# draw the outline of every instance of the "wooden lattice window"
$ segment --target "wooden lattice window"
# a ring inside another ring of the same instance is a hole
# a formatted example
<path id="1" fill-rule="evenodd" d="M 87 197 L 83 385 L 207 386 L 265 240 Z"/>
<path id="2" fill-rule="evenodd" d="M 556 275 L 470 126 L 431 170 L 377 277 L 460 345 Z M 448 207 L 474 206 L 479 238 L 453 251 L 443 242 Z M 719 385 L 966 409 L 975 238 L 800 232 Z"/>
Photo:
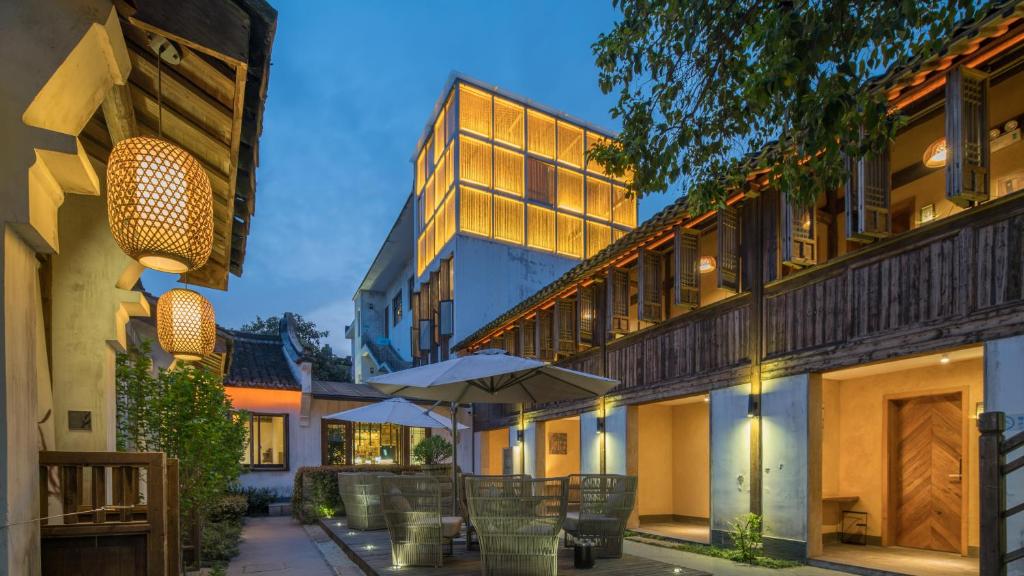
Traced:
<path id="1" fill-rule="evenodd" d="M 554 206 L 555 202 L 555 169 L 553 165 L 533 158 L 527 158 L 527 197 L 530 201 L 541 203 L 547 206 Z"/>
<path id="2" fill-rule="evenodd" d="M 725 206 L 718 211 L 717 216 L 717 287 L 735 292 L 739 292 L 740 274 L 740 259 L 739 255 L 740 243 L 739 211 L 733 206 Z"/>
<path id="3" fill-rule="evenodd" d="M 494 221 L 493 238 L 517 244 L 522 244 L 524 236 L 524 210 L 522 202 L 501 196 L 496 194 L 493 199 Z"/>
<path id="4" fill-rule="evenodd" d="M 583 225 L 583 219 L 565 214 L 557 213 L 557 252 L 563 255 L 580 259 L 583 255 L 584 242 Z"/>
<path id="5" fill-rule="evenodd" d="M 446 242 L 454 236 L 456 225 L 455 200 L 456 194 L 452 193 L 447 196 L 444 204 L 443 211 L 445 214 L 445 227 L 444 237 Z"/>
<path id="6" fill-rule="evenodd" d="M 587 236 L 586 241 L 586 257 L 591 258 L 611 243 L 611 228 L 607 225 L 595 222 L 588 221 L 586 225 Z"/>
<path id="7" fill-rule="evenodd" d="M 434 230 L 435 226 L 435 221 L 431 220 L 427 225 L 424 232 L 424 255 L 427 263 L 433 260 L 434 256 L 436 255 L 435 248 L 435 234 Z"/>
<path id="8" fill-rule="evenodd" d="M 557 173 L 557 202 L 559 210 L 565 210 L 577 213 L 582 214 L 584 210 L 584 184 L 583 175 L 577 172 L 563 168 L 558 168 Z"/>
<path id="9" fill-rule="evenodd" d="M 553 309 L 546 309 L 538 312 L 538 322 L 539 344 L 540 348 L 539 353 L 539 359 L 546 361 L 550 361 L 554 360 Z"/>
<path id="10" fill-rule="evenodd" d="M 491 134 L 491 117 L 492 107 L 490 94 L 461 84 L 459 96 L 459 110 L 460 128 L 489 138 Z"/>
<path id="11" fill-rule="evenodd" d="M 580 288 L 578 292 L 579 306 L 579 338 L 581 343 L 589 346 L 595 343 L 594 335 L 597 326 L 596 321 L 596 290 L 594 284 Z"/>
<path id="12" fill-rule="evenodd" d="M 595 144 L 608 141 L 605 137 L 588 130 L 586 133 L 586 146 L 588 153 Z M 588 157 L 587 162 L 586 170 L 601 175 L 605 175 L 604 168 L 597 162 L 589 158 Z"/>
<path id="13" fill-rule="evenodd" d="M 608 332 L 614 334 L 624 334 L 629 332 L 629 301 L 630 279 L 628 270 L 616 268 L 610 268 L 608 273 L 607 288 L 608 294 L 606 300 L 608 324 Z"/>
<path id="14" fill-rule="evenodd" d="M 426 147 L 421 148 L 421 149 L 417 159 L 416 168 L 416 194 L 422 194 L 426 179 L 425 170 L 425 155 Z"/>
<path id="15" fill-rule="evenodd" d="M 582 129 L 567 123 L 560 121 L 557 124 L 558 152 L 557 159 L 560 162 L 581 168 L 583 164 L 584 154 L 584 134 Z"/>
<path id="16" fill-rule="evenodd" d="M 534 358 L 537 356 L 536 335 L 536 316 L 522 321 L 520 330 L 522 355 L 528 358 Z"/>
<path id="17" fill-rule="evenodd" d="M 586 179 L 586 194 L 587 198 L 586 213 L 588 216 L 607 221 L 611 219 L 611 185 L 607 182 L 587 176 Z"/>
<path id="18" fill-rule="evenodd" d="M 447 141 L 446 136 L 446 132 L 445 111 L 442 109 L 435 121 L 433 135 L 433 158 L 436 165 L 444 153 L 445 147 Z"/>
<path id="19" fill-rule="evenodd" d="M 658 253 L 641 248 L 638 255 L 637 264 L 638 292 L 638 310 L 640 320 L 648 322 L 658 322 L 662 320 L 662 274 L 661 257 Z"/>
<path id="20" fill-rule="evenodd" d="M 433 176 L 428 178 L 423 197 L 423 202 L 425 213 L 425 218 L 424 223 L 432 217 L 435 207 L 435 180 Z"/>
<path id="21" fill-rule="evenodd" d="M 674 301 L 676 305 L 692 308 L 699 306 L 700 301 L 699 242 L 700 236 L 699 232 L 677 225 L 674 232 L 674 267 L 675 271 L 674 288 Z"/>
<path id="22" fill-rule="evenodd" d="M 616 242 L 627 234 L 628 232 L 617 228 L 613 228 L 612 235 L 612 242 Z"/>
<path id="23" fill-rule="evenodd" d="M 529 110 L 527 114 L 527 148 L 529 152 L 548 158 L 554 158 L 555 154 L 556 128 L 554 119 L 550 116 L 537 112 L 533 110 Z"/>
<path id="24" fill-rule="evenodd" d="M 454 147 L 452 146 L 447 149 L 445 156 L 445 163 L 447 167 L 444 176 L 444 188 L 445 192 L 450 191 L 454 182 L 455 168 L 453 161 L 454 151 Z"/>
<path id="25" fill-rule="evenodd" d="M 555 247 L 555 213 L 551 210 L 537 206 L 532 205 L 527 205 L 527 222 L 528 240 L 527 244 L 532 248 L 549 251 L 554 251 Z"/>
<path id="26" fill-rule="evenodd" d="M 454 90 L 449 95 L 444 110 L 446 122 L 445 121 L 446 142 L 451 140 L 454 136 L 457 130 L 457 118 L 453 110 L 454 108 Z"/>
<path id="27" fill-rule="evenodd" d="M 882 155 L 857 159 L 846 159 L 846 166 L 849 173 L 845 188 L 846 235 L 849 240 L 862 241 L 890 236 L 891 230 L 889 154 L 887 150 Z"/>
<path id="28" fill-rule="evenodd" d="M 559 299 L 556 303 L 555 310 L 555 329 L 557 336 L 557 355 L 570 355 L 576 352 L 576 300 Z"/>
<path id="29" fill-rule="evenodd" d="M 637 213 L 636 202 L 636 197 L 628 194 L 628 188 L 616 184 L 613 188 L 613 204 L 612 211 L 613 223 L 632 228 L 636 226 Z"/>
<path id="30" fill-rule="evenodd" d="M 460 209 L 460 231 L 487 237 L 491 236 L 491 193 L 463 186 L 460 189 L 461 204 Z"/>
<path id="31" fill-rule="evenodd" d="M 430 209 L 434 211 L 443 204 L 444 197 L 447 190 L 445 186 L 446 174 L 446 158 L 443 155 L 434 176 L 432 180 L 434 184 L 434 191 L 433 196 L 434 202 Z"/>
<path id="32" fill-rule="evenodd" d="M 433 225 L 435 238 L 434 239 L 435 252 L 440 252 L 444 245 L 447 239 L 445 235 L 447 227 L 446 216 L 444 210 L 438 210 L 435 215 Z"/>
<path id="33" fill-rule="evenodd" d="M 491 187 L 491 145 L 486 142 L 464 136 L 459 138 L 459 158 L 460 180 L 476 183 L 486 187 Z"/>
<path id="34" fill-rule="evenodd" d="M 507 150 L 497 145 L 494 149 L 494 188 L 518 196 L 523 196 L 524 188 L 524 158 L 523 153 Z"/>
<path id="35" fill-rule="evenodd" d="M 802 267 L 817 264 L 817 248 L 815 214 L 814 206 L 799 206 L 791 201 L 788 194 L 782 194 L 780 199 L 781 213 L 781 235 L 782 263 L 792 267 Z"/>
<path id="36" fill-rule="evenodd" d="M 420 292 L 411 292 L 410 300 L 412 313 L 411 336 L 410 347 L 414 358 L 420 358 L 419 343 L 419 332 L 420 306 L 419 302 L 420 298 Z"/>
<path id="37" fill-rule="evenodd" d="M 449 300 L 453 299 L 453 257 L 450 256 L 440 262 L 439 271 L 439 300 Z"/>
<path id="38" fill-rule="evenodd" d="M 417 275 L 422 274 L 426 267 L 429 261 L 428 261 L 426 253 L 425 236 L 425 231 L 419 235 L 417 242 Z"/>
<path id="39" fill-rule="evenodd" d="M 946 86 L 946 134 L 947 150 L 946 173 L 946 195 L 949 200 L 961 206 L 967 206 L 974 202 L 982 202 L 989 198 L 990 141 L 988 133 L 988 78 L 986 73 L 960 66 L 948 72 Z"/>
<path id="40" fill-rule="evenodd" d="M 494 139 L 520 149 L 523 147 L 524 111 L 523 106 L 495 97 L 494 102 Z"/>

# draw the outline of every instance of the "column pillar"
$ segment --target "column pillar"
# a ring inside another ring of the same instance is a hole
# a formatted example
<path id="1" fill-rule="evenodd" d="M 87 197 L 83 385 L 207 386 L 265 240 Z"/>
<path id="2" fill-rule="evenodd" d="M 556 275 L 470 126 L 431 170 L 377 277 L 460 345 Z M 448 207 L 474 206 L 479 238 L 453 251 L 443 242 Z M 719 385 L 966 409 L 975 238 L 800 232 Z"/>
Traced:
<path id="1" fill-rule="evenodd" d="M 1024 431 L 1024 386 L 1021 379 L 1024 374 L 1024 335 L 985 342 L 984 353 L 984 407 L 986 412 L 999 411 L 1005 413 L 1005 423 L 1004 438 L 1008 438 Z M 1024 547 L 1024 514 L 1015 514 L 1006 520 L 1006 550 L 1011 551 Z M 1019 469 L 1005 477 L 1005 501 L 1011 505 L 1024 501 L 1024 469 Z M 1020 457 L 1024 452 L 1023 448 L 1007 455 L 1007 462 Z"/>
<path id="2" fill-rule="evenodd" d="M 751 420 L 747 416 L 748 397 L 750 390 L 749 382 L 712 391 L 710 404 L 711 486 L 711 542 L 716 545 L 730 545 L 729 534 L 733 521 L 750 511 L 750 436 Z"/>

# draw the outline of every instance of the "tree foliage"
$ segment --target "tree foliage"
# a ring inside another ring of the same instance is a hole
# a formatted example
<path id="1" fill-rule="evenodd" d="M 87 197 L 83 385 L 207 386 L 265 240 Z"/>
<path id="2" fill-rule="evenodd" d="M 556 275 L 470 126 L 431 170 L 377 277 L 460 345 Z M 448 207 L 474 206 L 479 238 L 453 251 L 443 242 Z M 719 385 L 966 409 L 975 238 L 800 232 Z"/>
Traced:
<path id="1" fill-rule="evenodd" d="M 320 341 L 331 333 L 327 330 L 320 330 L 313 321 L 305 320 L 301 315 L 293 314 L 296 326 L 296 334 L 300 341 L 312 354 L 312 375 L 314 379 L 328 381 L 347 381 L 351 380 L 350 365 L 346 363 L 344 358 L 337 356 L 330 345 Z M 240 331 L 260 334 L 275 335 L 279 333 L 281 318 L 277 316 L 272 316 L 265 318 L 257 316 L 255 320 L 242 325 Z"/>
<path id="2" fill-rule="evenodd" d="M 623 18 L 593 45 L 603 92 L 619 92 L 612 114 L 622 119 L 623 129 L 618 139 L 597 147 L 591 155 L 613 175 L 634 174 L 633 191 L 640 196 L 681 185 L 693 210 L 700 211 L 721 205 L 753 169 L 768 169 L 771 181 L 799 203 L 808 204 L 821 190 L 838 188 L 845 176 L 842 155 L 857 157 L 883 150 L 903 121 L 881 90 L 871 90 L 873 76 L 915 56 L 925 57 L 937 51 L 958 20 L 972 17 L 978 9 L 971 0 L 832 1 L 688 0 L 661 2 L 646 0 L 612 0 Z"/>
<path id="3" fill-rule="evenodd" d="M 426 465 L 432 465 L 448 461 L 452 457 L 454 450 L 452 443 L 440 436 L 433 435 L 426 438 L 419 442 L 413 449 L 413 457 L 416 462 Z"/>

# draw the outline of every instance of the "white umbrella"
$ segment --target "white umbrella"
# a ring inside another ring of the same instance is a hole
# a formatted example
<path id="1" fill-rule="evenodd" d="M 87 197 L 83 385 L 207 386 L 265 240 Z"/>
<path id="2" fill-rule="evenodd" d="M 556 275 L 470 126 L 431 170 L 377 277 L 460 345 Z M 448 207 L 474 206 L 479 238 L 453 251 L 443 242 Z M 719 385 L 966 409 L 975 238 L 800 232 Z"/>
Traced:
<path id="1" fill-rule="evenodd" d="M 448 420 L 445 416 L 419 406 L 401 397 L 397 397 L 352 409 L 331 414 L 323 417 L 327 419 L 369 423 L 382 423 L 393 424 L 411 427 L 432 428 L 448 428 Z M 460 430 L 468 427 L 458 423 Z"/>
<path id="2" fill-rule="evenodd" d="M 458 488 L 455 476 L 457 465 L 457 438 L 455 428 L 457 410 L 459 403 L 520 403 L 520 412 L 524 403 L 541 403 L 602 396 L 619 384 L 616 380 L 554 366 L 541 361 L 507 355 L 503 350 L 484 350 L 474 354 L 370 378 L 367 383 L 383 392 L 412 398 L 451 402 L 452 436 L 456 449 L 453 453 L 453 484 L 457 493 Z M 521 454 L 524 463 L 526 454 Z"/>

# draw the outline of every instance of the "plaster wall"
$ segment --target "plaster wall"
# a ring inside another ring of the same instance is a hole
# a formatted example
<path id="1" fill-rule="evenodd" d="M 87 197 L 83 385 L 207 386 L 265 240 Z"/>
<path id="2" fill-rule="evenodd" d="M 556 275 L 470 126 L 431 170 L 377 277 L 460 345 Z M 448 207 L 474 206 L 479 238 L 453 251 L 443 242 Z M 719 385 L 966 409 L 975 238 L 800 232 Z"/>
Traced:
<path id="1" fill-rule="evenodd" d="M 494 430 L 484 431 L 479 433 L 478 446 L 480 453 L 480 463 L 478 469 L 478 473 L 484 475 L 499 475 L 503 474 L 503 453 L 504 449 L 510 446 L 510 435 L 508 429 L 503 428 Z"/>
<path id="2" fill-rule="evenodd" d="M 632 459 L 629 453 L 628 418 L 629 405 L 615 405 L 607 409 L 607 415 L 605 421 L 606 468 L 604 473 L 613 474 L 629 474 L 629 464 Z"/>
<path id="3" fill-rule="evenodd" d="M 968 388 L 967 406 L 972 414 L 975 403 L 983 401 L 983 359 L 969 359 L 956 362 L 843 380 L 825 380 L 823 386 L 824 422 L 822 428 L 822 445 L 828 450 L 835 450 L 835 454 L 822 459 L 823 495 L 855 496 L 860 499 L 852 509 L 868 512 L 868 536 L 881 537 L 886 508 L 883 499 L 884 404 L 888 395 L 926 394 L 964 387 Z M 963 446 L 965 495 L 968 500 L 968 545 L 975 548 L 978 544 L 979 518 L 978 514 L 977 445 L 978 436 L 975 421 L 967 423 L 970 440 Z M 834 517 L 826 507 L 824 531 L 834 531 Z M 1014 375 L 1015 386 L 1019 386 L 1019 372 Z"/>
<path id="4" fill-rule="evenodd" d="M 567 419 L 550 420 L 546 422 L 545 429 L 546 434 L 545 443 L 546 449 L 545 464 L 545 477 L 557 477 L 580 473 L 581 458 L 580 445 L 580 423 L 579 418 L 565 418 Z M 562 433 L 566 435 L 567 443 L 567 454 L 552 454 L 551 449 L 551 436 L 556 433 Z"/>
<path id="5" fill-rule="evenodd" d="M 710 414 L 709 403 L 697 402 L 672 407 L 672 466 L 674 479 L 672 489 L 673 500 L 672 515 L 701 518 L 708 518 L 710 511 Z"/>
<path id="6" fill-rule="evenodd" d="M 581 447 L 580 452 L 581 460 L 580 465 L 581 473 L 601 473 L 600 464 L 600 457 L 601 443 L 603 442 L 602 435 L 597 434 L 597 411 L 589 411 L 580 414 L 580 431 Z"/>
<path id="7" fill-rule="evenodd" d="M 738 517 L 750 511 L 750 419 L 747 418 L 748 395 L 750 390 L 749 383 L 715 390 L 711 391 L 711 525 L 713 542 L 719 543 L 722 534 L 730 530 L 731 523 Z"/>
<path id="8" fill-rule="evenodd" d="M 639 516 L 671 514 L 673 509 L 674 482 L 673 473 L 673 460 L 670 456 L 673 452 L 675 438 L 671 435 L 673 424 L 672 407 L 658 404 L 639 405 L 638 476 L 637 507 Z"/>
<path id="9" fill-rule="evenodd" d="M 985 343 L 984 364 L 984 394 L 986 411 L 1001 411 L 1005 413 L 1007 429 L 1003 437 L 1008 437 L 1024 431 L 1024 388 L 1021 384 L 1021 376 L 1024 372 L 1024 335 L 989 342 Z M 1024 515 L 1018 514 L 1008 518 L 1006 530 L 1008 551 L 1024 547 Z M 1019 469 L 1006 478 L 1006 502 L 1011 505 L 1024 501 L 1024 469 Z M 1019 561 L 1009 566 L 1008 574 L 1019 575 L 1024 574 L 1024 562 Z M 1020 449 L 1008 455 L 1007 461 L 1024 456 L 1024 449 Z"/>

